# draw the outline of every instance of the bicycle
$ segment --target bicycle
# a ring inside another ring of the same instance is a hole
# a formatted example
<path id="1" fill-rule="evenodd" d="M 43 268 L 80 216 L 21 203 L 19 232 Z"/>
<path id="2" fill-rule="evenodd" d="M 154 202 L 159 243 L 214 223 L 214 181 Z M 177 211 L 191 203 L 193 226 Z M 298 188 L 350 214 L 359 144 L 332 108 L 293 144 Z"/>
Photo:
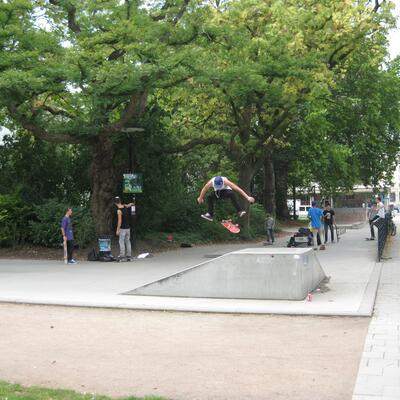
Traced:
<path id="1" fill-rule="evenodd" d="M 397 228 L 395 223 L 393 221 L 392 217 L 390 217 L 388 223 L 388 232 L 391 236 L 395 236 L 397 232 Z"/>

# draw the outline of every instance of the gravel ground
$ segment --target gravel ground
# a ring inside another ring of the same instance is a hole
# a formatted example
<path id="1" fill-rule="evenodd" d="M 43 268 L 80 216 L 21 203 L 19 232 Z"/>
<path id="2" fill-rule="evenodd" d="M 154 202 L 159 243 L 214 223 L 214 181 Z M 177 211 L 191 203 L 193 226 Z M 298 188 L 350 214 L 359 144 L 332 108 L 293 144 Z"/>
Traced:
<path id="1" fill-rule="evenodd" d="M 157 395 L 176 400 L 257 400 L 351 400 L 369 318 L 357 318 L 211 314 L 78 308 L 0 304 L 0 379 L 27 385 L 74 389 L 78 391 L 116 396 L 137 395 Z"/>

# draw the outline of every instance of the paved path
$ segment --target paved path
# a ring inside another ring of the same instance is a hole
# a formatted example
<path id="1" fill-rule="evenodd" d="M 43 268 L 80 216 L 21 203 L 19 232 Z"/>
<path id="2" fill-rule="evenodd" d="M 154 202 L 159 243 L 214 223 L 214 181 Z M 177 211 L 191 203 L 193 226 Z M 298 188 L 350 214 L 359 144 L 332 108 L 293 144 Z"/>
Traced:
<path id="1" fill-rule="evenodd" d="M 145 259 L 130 263 L 81 262 L 75 266 L 64 265 L 61 261 L 35 260 L 0 260 L 0 302 L 11 302 L 37 304 L 165 310 L 256 313 L 303 315 L 338 315 L 371 316 L 381 266 L 375 263 L 377 253 L 376 243 L 363 240 L 368 234 L 368 226 L 361 229 L 348 230 L 339 243 L 328 244 L 325 251 L 317 251 L 317 256 L 326 275 L 331 277 L 328 287 L 330 291 L 314 293 L 313 302 L 301 301 L 217 299 L 204 299 L 121 295 L 135 288 L 206 261 L 209 257 L 248 247 L 259 247 L 263 244 L 240 244 L 220 245 L 188 248 L 157 254 L 153 258 Z M 286 240 L 281 239 L 274 246 L 281 247 L 286 245 Z"/>
<path id="2" fill-rule="evenodd" d="M 384 256 L 388 258 L 382 262 L 382 270 L 373 317 L 371 321 L 365 343 L 363 355 L 360 364 L 358 376 L 354 391 L 353 400 L 400 400 L 400 394 L 400 238 L 398 234 L 388 243 Z"/>

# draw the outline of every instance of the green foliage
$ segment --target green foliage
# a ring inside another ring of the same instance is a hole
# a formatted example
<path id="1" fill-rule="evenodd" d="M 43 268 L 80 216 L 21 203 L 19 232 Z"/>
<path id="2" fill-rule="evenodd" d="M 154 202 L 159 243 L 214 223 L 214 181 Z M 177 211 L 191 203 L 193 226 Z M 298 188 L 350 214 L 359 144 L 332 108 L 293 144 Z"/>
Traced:
<path id="1" fill-rule="evenodd" d="M 114 400 L 110 397 L 101 395 L 89 394 L 82 394 L 71 390 L 55 389 L 50 389 L 39 387 L 26 387 L 16 384 L 12 384 L 0 381 L 0 399 L 15 400 Z M 139 398 L 132 396 L 127 397 L 119 397 L 118 400 L 163 400 L 163 398 L 156 396 L 147 396 Z"/>
<path id="2" fill-rule="evenodd" d="M 38 140 L 26 133 L 18 133 L 13 135 L 6 135 L 3 139 L 3 143 L 0 147 L 0 193 L 11 193 L 18 190 L 23 200 L 30 203 L 38 204 L 49 198 L 56 197 L 75 204 L 84 202 L 90 189 L 87 170 L 90 157 L 87 150 L 81 146 L 59 145 Z"/>
<path id="3" fill-rule="evenodd" d="M 28 240 L 30 236 L 29 224 L 31 219 L 33 218 L 33 212 L 32 207 L 24 203 L 18 194 L 13 194 L 11 195 L 0 195 L 0 245 L 4 246 L 17 245 L 22 244 Z"/>
<path id="4" fill-rule="evenodd" d="M 260 204 L 255 204 L 250 207 L 250 228 L 249 232 L 251 236 L 251 237 L 255 238 L 257 237 L 264 236 L 265 234 L 265 228 L 264 224 L 266 215 L 265 211 L 262 205 Z"/>
<path id="5" fill-rule="evenodd" d="M 74 235 L 74 243 L 80 247 L 84 247 L 94 240 L 95 236 L 93 219 L 88 208 L 80 207 L 75 207 L 72 205 L 64 204 L 55 199 L 51 199 L 41 205 L 35 205 L 34 210 L 36 215 L 36 219 L 30 223 L 32 242 L 35 244 L 51 247 L 58 247 L 62 241 L 60 228 L 62 219 L 65 214 L 67 207 L 71 207 L 73 211 L 72 220 Z"/>
<path id="6" fill-rule="evenodd" d="M 134 134 L 134 170 L 144 174 L 144 194 L 137 196 L 138 230 L 144 233 L 155 231 L 203 231 L 196 198 L 204 182 L 215 174 L 223 174 L 239 184 L 246 191 L 250 191 L 252 180 L 262 167 L 267 153 L 273 153 L 274 162 L 283 169 L 278 185 L 285 193 L 288 184 L 303 187 L 316 182 L 327 192 L 348 188 L 357 180 L 375 184 L 390 180 L 399 149 L 399 68 L 394 65 L 382 70 L 385 53 L 385 36 L 393 21 L 390 2 L 380 2 L 376 11 L 372 2 L 296 0 L 246 0 L 222 2 L 191 2 L 190 6 L 183 0 L 147 3 L 115 0 L 102 2 L 100 11 L 96 0 L 43 2 L 18 0 L 0 3 L 0 45 L 3 50 L 0 62 L 0 124 L 9 127 L 16 134 L 0 147 L 0 193 L 9 194 L 19 189 L 23 200 L 51 207 L 47 215 L 42 206 L 37 208 L 38 220 L 32 226 L 36 243 L 58 245 L 58 225 L 63 213 L 48 199 L 57 198 L 68 204 L 86 204 L 91 197 L 98 230 L 105 230 L 109 220 L 107 205 L 116 189 L 115 177 L 131 169 L 124 127 L 143 127 L 143 134 Z M 90 235 L 91 219 L 82 211 L 80 226 L 75 226 L 77 242 L 86 243 Z M 258 231 L 252 215 L 249 236 Z M 231 213 L 229 206 L 220 206 L 223 215 Z M 254 208 L 255 220 L 262 219 L 258 209 Z M 286 200 L 280 192 L 275 198 Z M 45 28 L 38 18 L 46 19 Z"/>

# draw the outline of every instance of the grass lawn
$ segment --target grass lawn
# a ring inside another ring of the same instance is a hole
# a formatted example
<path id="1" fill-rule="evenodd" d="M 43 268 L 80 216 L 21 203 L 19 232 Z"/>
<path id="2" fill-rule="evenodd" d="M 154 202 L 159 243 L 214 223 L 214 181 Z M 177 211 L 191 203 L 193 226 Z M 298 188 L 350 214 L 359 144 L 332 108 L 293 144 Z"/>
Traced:
<path id="1" fill-rule="evenodd" d="M 113 398 L 106 396 L 90 394 L 82 394 L 69 390 L 50 389 L 35 387 L 24 387 L 20 385 L 7 383 L 0 381 L 0 400 L 67 400 L 139 400 L 168 400 L 160 397 L 147 396 L 143 398 L 134 397 L 132 396 L 120 398 Z"/>

